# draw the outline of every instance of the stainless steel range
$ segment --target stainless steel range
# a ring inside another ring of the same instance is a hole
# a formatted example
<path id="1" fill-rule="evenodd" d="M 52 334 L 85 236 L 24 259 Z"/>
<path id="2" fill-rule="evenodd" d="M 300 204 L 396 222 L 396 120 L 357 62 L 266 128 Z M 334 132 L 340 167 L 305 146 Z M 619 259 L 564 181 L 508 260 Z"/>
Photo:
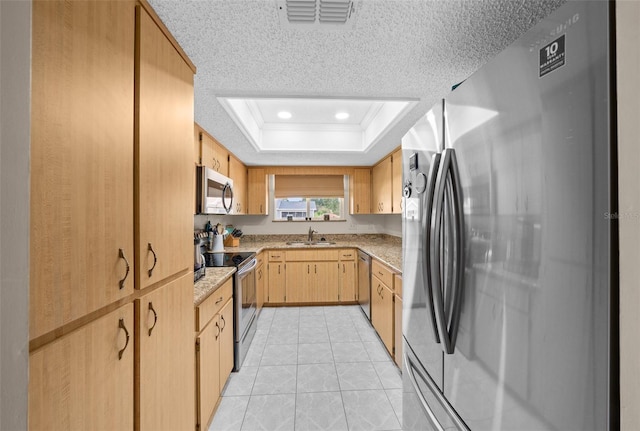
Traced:
<path id="1" fill-rule="evenodd" d="M 242 252 L 240 253 L 205 253 L 206 266 L 213 267 L 236 267 L 237 271 L 234 275 L 233 283 L 234 287 L 233 295 L 234 299 L 234 371 L 239 371 L 255 334 L 256 328 L 256 286 L 255 269 L 257 262 L 255 252 Z"/>

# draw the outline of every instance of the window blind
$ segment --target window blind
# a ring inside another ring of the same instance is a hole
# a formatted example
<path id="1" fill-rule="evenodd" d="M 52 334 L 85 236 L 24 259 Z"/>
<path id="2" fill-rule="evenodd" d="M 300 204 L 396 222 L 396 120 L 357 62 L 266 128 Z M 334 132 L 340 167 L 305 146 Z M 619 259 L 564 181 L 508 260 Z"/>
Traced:
<path id="1" fill-rule="evenodd" d="M 329 198 L 334 197 L 344 197 L 344 175 L 275 175 L 274 193 L 276 198 L 307 197 Z"/>

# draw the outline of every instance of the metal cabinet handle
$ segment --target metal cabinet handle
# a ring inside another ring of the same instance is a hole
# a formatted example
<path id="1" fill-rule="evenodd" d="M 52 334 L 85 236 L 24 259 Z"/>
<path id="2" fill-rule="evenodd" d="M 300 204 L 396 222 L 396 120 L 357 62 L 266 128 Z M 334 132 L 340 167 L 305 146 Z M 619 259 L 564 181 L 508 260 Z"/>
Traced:
<path id="1" fill-rule="evenodd" d="M 318 274 L 317 273 L 317 265 L 314 264 L 314 273 Z"/>
<path id="2" fill-rule="evenodd" d="M 215 324 L 218 329 L 218 332 L 216 333 L 215 337 L 216 341 L 219 337 L 221 330 L 218 322 L 215 323 Z"/>
<path id="3" fill-rule="evenodd" d="M 342 267 L 343 265 L 343 273 L 347 272 L 345 270 L 345 264 L 343 263 Z"/>
<path id="4" fill-rule="evenodd" d="M 356 204 L 356 211 L 358 214 L 359 210 L 359 204 Z"/>
<path id="5" fill-rule="evenodd" d="M 153 307 L 152 302 L 149 302 L 149 308 L 148 306 L 149 311 L 153 312 L 154 316 L 154 320 L 153 324 L 149 330 L 148 331 L 148 335 L 151 336 L 152 332 L 156 325 L 158 316 L 154 308 Z"/>
<path id="6" fill-rule="evenodd" d="M 151 243 L 148 243 L 148 251 L 150 251 L 153 255 L 154 260 L 153 261 L 153 265 L 148 271 L 148 276 L 151 277 L 152 275 L 152 273 L 157 263 L 157 256 L 153 248 Z"/>
<path id="7" fill-rule="evenodd" d="M 278 265 L 278 274 L 280 274 L 280 265 Z"/>
<path id="8" fill-rule="evenodd" d="M 307 268 L 307 272 L 309 275 L 310 271 L 310 266 L 308 263 Z"/>
<path id="9" fill-rule="evenodd" d="M 226 326 L 226 322 L 224 318 L 225 317 L 221 315 L 221 317 L 220 315 L 221 321 L 225 324 L 219 329 L 222 331 L 224 330 Z"/>
<path id="10" fill-rule="evenodd" d="M 259 212 L 262 213 L 263 211 L 263 206 L 264 205 L 260 204 L 260 208 Z"/>
<path id="11" fill-rule="evenodd" d="M 222 303 L 223 297 L 219 297 L 218 300 L 216 300 L 215 304 L 219 304 L 221 301 Z"/>
<path id="12" fill-rule="evenodd" d="M 126 338 L 126 342 L 124 347 L 118 352 L 118 359 L 121 360 L 122 356 L 128 345 L 129 341 L 130 338 L 129 333 L 124 323 L 124 319 L 120 318 L 119 321 L 119 328 L 124 330 Z"/>
<path id="13" fill-rule="evenodd" d="M 119 289 L 123 289 L 125 285 L 125 280 L 126 280 L 128 276 L 130 271 L 130 267 L 129 263 L 124 254 L 124 252 L 122 248 L 120 248 L 119 251 L 119 258 L 123 259 L 126 265 L 126 272 L 124 278 L 122 278 L 119 282 Z"/>

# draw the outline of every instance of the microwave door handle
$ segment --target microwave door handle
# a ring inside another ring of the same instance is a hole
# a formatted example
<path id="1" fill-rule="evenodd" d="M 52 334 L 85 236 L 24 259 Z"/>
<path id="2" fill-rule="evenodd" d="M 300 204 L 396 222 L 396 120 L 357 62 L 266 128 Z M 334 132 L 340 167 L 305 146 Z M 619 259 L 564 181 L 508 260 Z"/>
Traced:
<path id="1" fill-rule="evenodd" d="M 231 211 L 233 203 L 233 192 L 232 188 L 229 183 L 226 183 L 222 191 L 222 203 L 225 210 L 228 215 Z M 230 194 L 230 202 L 228 206 L 227 207 L 225 198 L 227 190 L 229 190 Z"/>

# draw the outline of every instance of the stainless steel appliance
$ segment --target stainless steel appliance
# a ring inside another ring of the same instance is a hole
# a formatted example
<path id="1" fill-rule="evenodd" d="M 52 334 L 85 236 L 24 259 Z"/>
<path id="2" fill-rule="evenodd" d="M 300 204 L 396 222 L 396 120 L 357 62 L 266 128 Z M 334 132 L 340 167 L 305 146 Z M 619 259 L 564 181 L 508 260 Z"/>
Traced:
<path id="1" fill-rule="evenodd" d="M 450 93 L 428 113 L 402 140 L 404 196 L 403 229 L 403 348 L 403 429 L 408 430 L 603 430 L 619 428 L 617 301 L 617 233 L 611 214 L 616 214 L 615 147 L 611 92 L 610 9 L 612 2 L 567 2 Z"/>
<path id="2" fill-rule="evenodd" d="M 371 319 L 370 300 L 371 276 L 371 257 L 367 254 L 359 250 L 358 253 L 358 301 L 362 310 L 369 320 Z"/>
<path id="3" fill-rule="evenodd" d="M 233 202 L 233 180 L 205 166 L 198 166 L 196 172 L 196 212 L 199 214 L 228 214 L 232 212 Z"/>
<path id="4" fill-rule="evenodd" d="M 241 367 L 256 332 L 256 284 L 255 269 L 257 262 L 255 253 L 251 252 L 229 253 L 207 253 L 205 255 L 206 266 L 215 267 L 227 267 L 234 266 L 238 269 L 234 274 L 233 289 L 234 309 L 234 370 L 238 371 Z"/>

